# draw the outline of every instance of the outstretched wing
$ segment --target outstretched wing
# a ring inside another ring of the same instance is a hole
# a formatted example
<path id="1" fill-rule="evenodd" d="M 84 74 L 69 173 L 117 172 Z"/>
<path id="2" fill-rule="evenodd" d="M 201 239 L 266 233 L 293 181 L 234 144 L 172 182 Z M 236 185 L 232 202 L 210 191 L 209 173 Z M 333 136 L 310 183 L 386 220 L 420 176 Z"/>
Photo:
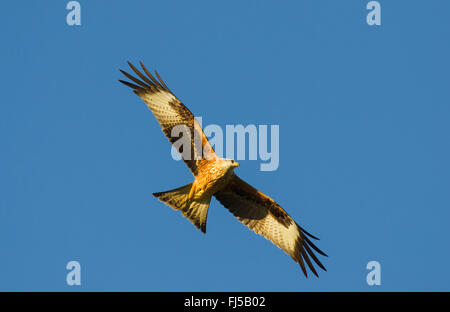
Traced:
<path id="1" fill-rule="evenodd" d="M 207 138 L 203 132 L 198 122 L 186 106 L 181 103 L 169 89 L 155 70 L 157 80 L 140 61 L 140 64 L 146 76 L 128 62 L 129 66 L 140 79 L 137 78 L 121 70 L 122 73 L 134 83 L 122 80 L 119 81 L 132 88 L 137 95 L 142 98 L 153 113 L 160 124 L 163 132 L 172 144 L 180 140 L 179 142 L 190 142 L 190 144 L 175 146 L 180 153 L 183 159 L 194 175 L 195 177 L 198 172 L 198 168 L 210 160 L 216 159 L 217 157 Z M 181 140 L 182 137 L 187 140 Z"/>
<path id="2" fill-rule="evenodd" d="M 257 233 L 262 235 L 292 257 L 294 261 L 299 263 L 304 274 L 307 277 L 305 262 L 313 273 L 318 276 L 310 257 L 321 269 L 326 270 L 314 253 L 313 250 L 322 255 L 327 256 L 311 242 L 310 238 L 317 239 L 299 226 L 278 204 L 269 197 L 260 192 L 235 175 L 232 180 L 225 189 L 215 194 L 218 201 L 222 204 L 236 217 L 244 224 Z"/>

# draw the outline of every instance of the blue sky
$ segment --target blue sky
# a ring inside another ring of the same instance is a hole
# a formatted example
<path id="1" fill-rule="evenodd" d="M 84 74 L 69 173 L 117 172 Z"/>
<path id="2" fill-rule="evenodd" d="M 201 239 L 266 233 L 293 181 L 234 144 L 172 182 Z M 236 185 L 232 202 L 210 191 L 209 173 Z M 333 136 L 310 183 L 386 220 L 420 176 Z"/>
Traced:
<path id="1" fill-rule="evenodd" d="M 450 26 L 448 1 L 382 1 L 382 25 L 374 28 L 366 24 L 366 1 L 299 1 L 285 2 L 255 1 L 81 1 L 81 26 L 66 25 L 66 1 L 4 2 L 0 19 L 2 76 L 2 99 L 0 107 L 0 290 L 57 291 L 410 291 L 450 291 L 450 251 L 448 247 L 450 211 L 450 87 Z M 299 224 L 322 239 L 317 245 L 331 256 L 322 260 L 329 271 L 305 280 L 298 265 L 277 248 L 242 225 L 215 200 L 211 203 L 206 237 L 181 216 L 152 197 L 151 193 L 181 186 L 193 180 L 186 166 L 170 158 L 170 146 L 153 116 L 137 96 L 117 82 L 128 61 L 143 61 L 149 68 L 157 69 L 177 96 L 206 124 L 280 125 L 280 167 L 274 172 L 260 172 L 259 161 L 242 161 L 236 173 L 282 205 Z M 72 260 L 80 261 L 82 286 L 66 285 L 66 263 Z M 366 264 L 373 259 L 381 264 L 381 286 L 366 285 Z"/>

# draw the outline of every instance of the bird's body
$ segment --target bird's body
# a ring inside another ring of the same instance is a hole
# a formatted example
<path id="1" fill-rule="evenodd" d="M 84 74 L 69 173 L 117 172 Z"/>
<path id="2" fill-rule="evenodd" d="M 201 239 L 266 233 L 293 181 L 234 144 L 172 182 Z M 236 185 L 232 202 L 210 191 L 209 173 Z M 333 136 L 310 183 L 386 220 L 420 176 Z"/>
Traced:
<path id="1" fill-rule="evenodd" d="M 225 188 L 232 179 L 235 174 L 233 169 L 239 165 L 237 162 L 222 158 L 217 159 L 212 161 L 204 164 L 203 166 L 199 167 L 199 172 L 194 181 L 191 192 L 193 194 L 194 198 L 198 198 L 202 196 L 207 195 L 211 196 Z"/>
<path id="2" fill-rule="evenodd" d="M 201 231 L 206 234 L 206 222 L 210 201 L 213 196 L 231 212 L 241 222 L 257 233 L 262 235 L 292 257 L 293 260 L 299 263 L 303 272 L 307 277 L 306 264 L 317 277 L 317 273 L 310 258 L 321 268 L 325 269 L 312 250 L 322 255 L 327 256 L 311 242 L 310 238 L 317 239 L 302 228 L 272 199 L 259 191 L 241 179 L 233 171 L 239 164 L 233 160 L 221 158 L 217 156 L 194 116 L 175 96 L 168 88 L 156 71 L 156 78 L 141 64 L 142 69 L 146 76 L 129 63 L 131 69 L 142 79 L 140 80 L 124 71 L 120 71 L 134 83 L 120 80 L 124 84 L 132 88 L 137 95 L 142 98 L 153 113 L 160 124 L 163 132 L 174 146 L 178 137 L 173 135 L 173 131 L 177 131 L 179 126 L 184 129 L 183 136 L 188 137 L 188 146 L 177 147 L 184 161 L 190 169 L 195 178 L 193 182 L 173 190 L 152 194 L 157 198 L 174 209 L 179 211 Z"/>

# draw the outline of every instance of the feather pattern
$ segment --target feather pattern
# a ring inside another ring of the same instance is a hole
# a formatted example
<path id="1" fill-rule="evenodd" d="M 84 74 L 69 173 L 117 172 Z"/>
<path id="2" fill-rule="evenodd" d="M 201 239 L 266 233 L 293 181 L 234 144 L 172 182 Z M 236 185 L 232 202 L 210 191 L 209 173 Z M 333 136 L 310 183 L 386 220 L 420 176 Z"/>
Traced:
<path id="1" fill-rule="evenodd" d="M 157 78 L 152 75 L 141 62 L 140 64 L 146 76 L 130 63 L 128 63 L 132 70 L 140 79 L 137 78 L 126 72 L 121 69 L 122 74 L 133 82 L 118 80 L 127 86 L 132 88 L 137 95 L 145 102 L 160 124 L 163 132 L 173 145 L 182 137 L 187 137 L 186 141 L 190 140 L 190 145 L 186 145 L 175 146 L 192 173 L 196 176 L 200 167 L 206 164 L 208 160 L 214 160 L 218 158 L 202 130 L 200 125 L 191 112 L 168 88 L 158 73 L 155 71 Z M 186 148 L 191 150 L 184 150 Z"/>
<path id="2" fill-rule="evenodd" d="M 258 234 L 262 235 L 292 257 L 293 260 L 300 264 L 303 273 L 307 276 L 306 264 L 315 276 L 319 276 L 310 258 L 314 261 L 317 266 L 326 271 L 325 268 L 313 252 L 311 248 L 321 255 L 326 256 L 323 252 L 312 243 L 308 236 L 312 238 L 317 239 L 299 226 L 278 204 L 269 197 L 260 192 L 235 175 L 233 179 L 225 188 L 214 195 L 218 201 L 228 209 L 239 221 Z"/>

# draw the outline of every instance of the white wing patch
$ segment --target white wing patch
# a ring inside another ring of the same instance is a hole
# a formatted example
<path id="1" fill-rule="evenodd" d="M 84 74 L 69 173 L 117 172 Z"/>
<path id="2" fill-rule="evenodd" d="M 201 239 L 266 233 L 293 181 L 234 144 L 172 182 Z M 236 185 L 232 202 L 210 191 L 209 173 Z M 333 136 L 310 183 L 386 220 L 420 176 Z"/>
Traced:
<path id="1" fill-rule="evenodd" d="M 238 218 L 241 222 L 248 226 L 250 229 L 263 236 L 267 239 L 271 241 L 278 247 L 288 254 L 292 254 L 295 250 L 297 241 L 300 235 L 297 224 L 294 222 L 287 228 L 278 221 L 272 214 L 268 213 L 264 219 L 260 220 L 254 220 L 242 218 Z"/>
<path id="2" fill-rule="evenodd" d="M 175 125 L 180 123 L 180 116 L 179 112 L 169 105 L 169 103 L 177 101 L 178 103 L 178 99 L 174 95 L 169 92 L 165 90 L 159 90 L 154 93 L 143 93 L 139 95 L 144 101 L 153 113 L 157 119 L 160 124 L 165 125 Z"/>
<path id="3" fill-rule="evenodd" d="M 318 276 L 317 272 L 311 259 L 322 269 L 327 271 L 314 253 L 313 250 L 321 255 L 326 256 L 319 248 L 317 248 L 307 236 L 313 239 L 319 239 L 304 230 L 275 202 L 270 198 L 260 192 L 239 178 L 235 175 L 232 181 L 225 189 L 214 194 L 215 198 L 221 203 L 241 222 L 256 233 L 263 236 L 292 257 L 293 260 L 299 264 L 306 277 L 307 275 L 306 264 L 310 269 L 314 275 Z"/>

